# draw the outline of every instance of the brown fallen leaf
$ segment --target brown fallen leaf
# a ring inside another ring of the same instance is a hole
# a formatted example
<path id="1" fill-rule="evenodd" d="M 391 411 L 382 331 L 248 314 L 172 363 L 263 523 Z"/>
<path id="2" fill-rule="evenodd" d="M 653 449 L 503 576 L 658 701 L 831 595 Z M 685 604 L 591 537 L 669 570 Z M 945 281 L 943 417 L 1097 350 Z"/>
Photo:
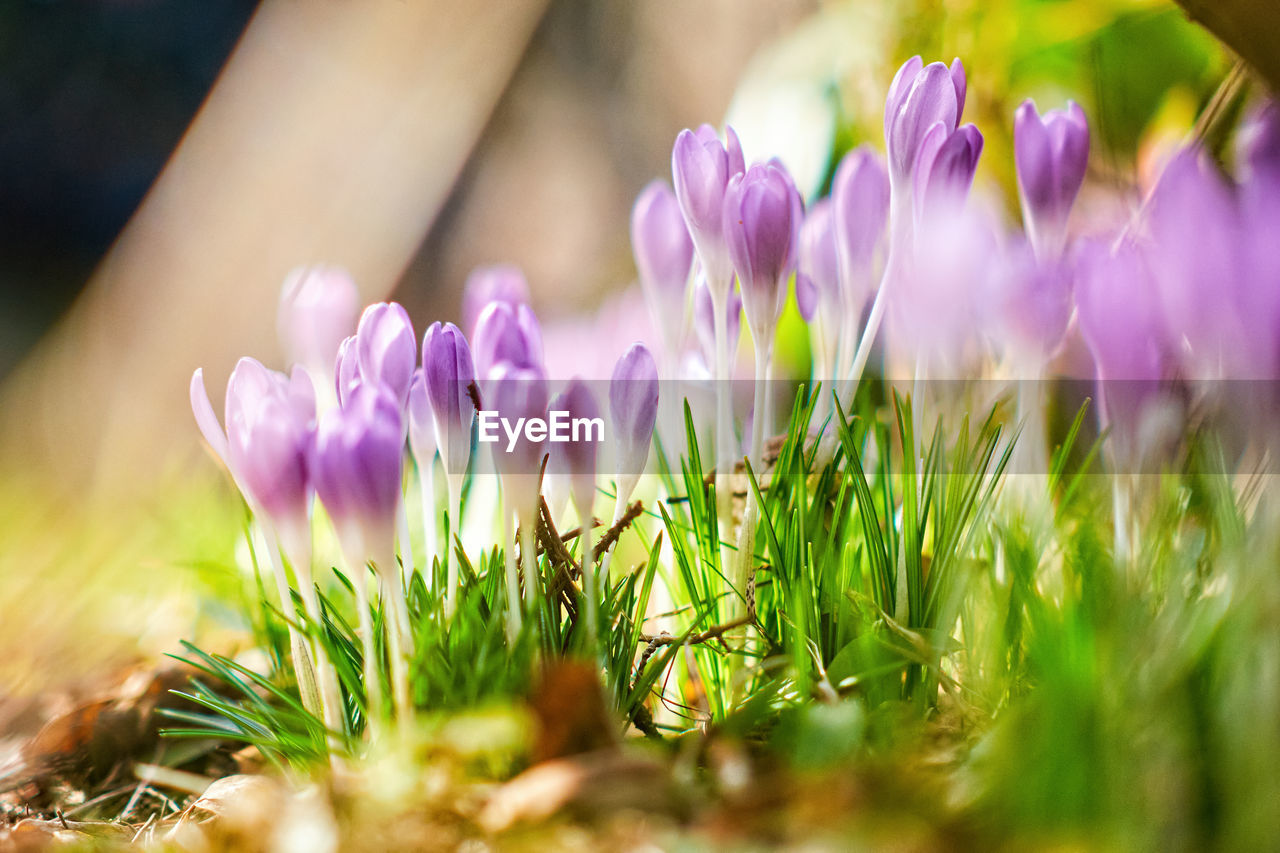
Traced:
<path id="1" fill-rule="evenodd" d="M 488 833 L 499 833 L 520 823 L 539 822 L 563 811 L 585 821 L 613 814 L 622 809 L 678 815 L 683 811 L 685 803 L 666 765 L 651 759 L 612 750 L 551 760 L 536 765 L 498 788 L 484 805 L 477 818 L 479 825 Z"/>

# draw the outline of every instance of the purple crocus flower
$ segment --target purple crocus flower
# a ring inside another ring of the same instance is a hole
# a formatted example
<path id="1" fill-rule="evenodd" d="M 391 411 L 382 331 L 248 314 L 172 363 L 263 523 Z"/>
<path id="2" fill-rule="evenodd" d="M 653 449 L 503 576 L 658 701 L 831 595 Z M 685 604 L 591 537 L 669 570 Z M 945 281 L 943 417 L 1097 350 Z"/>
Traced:
<path id="1" fill-rule="evenodd" d="M 407 402 L 408 436 L 410 450 L 420 469 L 428 473 L 437 449 L 435 428 L 422 367 L 414 371 Z"/>
<path id="2" fill-rule="evenodd" d="M 462 303 L 463 328 L 475 329 L 475 325 L 484 309 L 495 300 L 515 306 L 530 303 L 530 289 L 522 271 L 514 265 L 499 264 L 477 267 L 470 273 L 463 288 Z"/>
<path id="3" fill-rule="evenodd" d="M 469 345 L 461 332 L 454 324 L 436 322 L 427 330 L 423 340 L 423 374 L 425 381 L 425 391 L 430 403 L 436 444 L 440 448 L 447 473 L 451 475 L 464 473 L 470 456 L 472 427 L 475 411 L 469 388 L 476 378 Z"/>
<path id="4" fill-rule="evenodd" d="M 844 311 L 860 315 L 874 288 L 877 262 L 884 247 L 890 200 L 890 185 L 885 163 L 868 145 L 862 145 L 845 155 L 835 173 L 831 194 L 833 225 L 838 256 L 840 289 L 846 301 Z"/>
<path id="5" fill-rule="evenodd" d="M 600 417 L 600 408 L 589 386 L 579 378 L 575 378 L 549 405 L 549 412 L 567 412 L 570 424 L 577 422 L 579 426 L 570 430 L 568 440 L 553 443 L 547 467 L 548 475 L 564 483 L 578 513 L 585 525 L 595 503 L 597 460 L 600 443 L 603 439 L 603 421 Z M 583 423 L 599 420 L 600 429 L 582 428 Z"/>
<path id="6" fill-rule="evenodd" d="M 616 363 L 610 383 L 610 411 L 617 447 L 617 468 L 619 483 L 619 496 L 624 490 L 629 495 L 645 466 L 656 419 L 659 393 L 657 366 L 651 353 L 642 343 L 634 343 Z"/>
<path id="7" fill-rule="evenodd" d="M 661 306 L 669 312 L 682 305 L 693 257 L 693 245 L 678 202 L 669 185 L 659 179 L 646 186 L 637 198 L 631 214 L 631 243 L 641 284 L 655 306 Z"/>
<path id="8" fill-rule="evenodd" d="M 829 199 L 821 199 L 812 206 L 803 219 L 798 235 L 796 289 L 797 305 L 805 322 L 812 322 L 820 305 L 840 311 L 839 262 L 831 203 Z"/>
<path id="9" fill-rule="evenodd" d="M 1082 109 L 1076 103 L 1069 101 L 1065 110 L 1053 110 L 1041 116 L 1032 100 L 1028 99 L 1017 110 L 1014 129 L 1015 157 L 1019 191 L 1026 229 L 1038 253 L 1042 255 L 1055 255 L 1060 253 L 1064 244 L 1069 211 L 1083 182 L 1087 166 L 1090 145 L 1088 124 Z"/>
<path id="10" fill-rule="evenodd" d="M 405 428 L 399 402 L 388 386 L 361 381 L 351 391 L 345 404 L 326 413 L 320 420 L 310 461 L 317 492 L 333 522 L 344 552 L 355 566 L 373 558 L 385 572 L 393 547 L 397 514 L 400 500 Z"/>
<path id="11" fill-rule="evenodd" d="M 748 325 L 759 346 L 767 346 L 762 342 L 771 341 L 779 310 L 781 290 L 789 271 L 793 245 L 794 187 L 783 169 L 771 163 L 752 166 L 745 174 L 730 181 L 725 197 L 723 230 L 732 262 L 740 283 Z"/>
<path id="12" fill-rule="evenodd" d="M 530 368 L 541 368 L 544 363 L 544 355 L 541 328 L 532 309 L 525 304 L 515 305 L 500 301 L 490 303 L 481 313 L 471 339 L 473 346 L 472 353 L 477 375 L 486 377 L 500 362 L 509 362 L 517 367 Z"/>
<path id="13" fill-rule="evenodd" d="M 292 547 L 309 527 L 311 486 L 307 457 L 315 426 L 315 396 L 310 379 L 302 368 L 295 368 L 292 378 L 271 370 L 252 358 L 241 358 L 228 380 L 225 404 L 226 431 L 220 426 L 206 392 L 200 368 L 193 374 L 189 395 L 198 426 L 213 450 L 227 466 L 251 509 L 271 522 Z"/>
<path id="14" fill-rule="evenodd" d="M 950 133 L 942 123 L 936 123 L 926 133 L 917 156 L 913 195 L 917 222 L 927 207 L 943 204 L 954 207 L 966 197 L 972 184 L 984 141 L 982 135 L 974 125 L 967 124 Z"/>
<path id="15" fill-rule="evenodd" d="M 726 145 L 721 143 L 714 129 L 708 125 L 701 125 L 696 131 L 684 130 L 678 135 L 673 149 L 672 164 L 675 193 L 688 230 L 711 285 L 721 292 L 727 291 L 732 269 L 724 239 L 722 214 L 726 189 L 731 178 L 745 170 L 741 147 L 732 128 L 726 128 Z"/>
<path id="16" fill-rule="evenodd" d="M 288 362 L 305 366 L 319 381 L 327 381 L 333 368 L 339 344 L 354 331 L 359 310 L 359 298 L 355 283 L 344 270 L 325 267 L 302 267 L 291 272 L 283 283 L 277 318 L 279 336 Z"/>
<path id="17" fill-rule="evenodd" d="M 499 363 L 490 371 L 485 386 L 485 404 L 494 411 L 501 422 L 505 421 L 515 432 L 514 436 L 500 434 L 493 446 L 496 466 L 500 475 L 508 506 L 524 519 L 536 510 L 539 493 L 539 476 L 543 455 L 542 444 L 530 441 L 524 426 L 531 418 L 546 419 L 548 395 L 547 377 L 540 366 L 523 366 L 505 361 Z"/>
<path id="18" fill-rule="evenodd" d="M 1150 258 L 1165 323 L 1174 340 L 1184 342 L 1182 356 L 1187 372 L 1202 379 L 1237 375 L 1235 357 L 1241 338 L 1241 294 L 1250 284 L 1243 268 L 1242 226 L 1236 200 L 1212 164 L 1193 147 L 1177 154 L 1164 170 L 1149 202 L 1149 226 L 1154 245 Z"/>
<path id="19" fill-rule="evenodd" d="M 714 363 L 715 351 L 714 308 L 712 298 L 705 280 L 700 280 L 694 295 L 694 325 L 696 334 L 704 356 L 708 364 Z M 726 309 L 727 349 L 731 358 L 737 350 L 741 327 L 742 302 L 738 289 L 734 288 L 729 294 Z"/>
<path id="20" fill-rule="evenodd" d="M 1113 249 L 1101 243 L 1089 242 L 1081 248 L 1077 271 L 1077 302 L 1079 327 L 1095 361 L 1096 375 L 1101 387 L 1104 419 L 1117 427 L 1116 441 L 1122 458 L 1131 459 L 1143 405 L 1156 389 L 1155 383 L 1168 373 L 1168 337 L 1161 317 L 1160 300 L 1147 258 L 1132 241 L 1126 240 Z"/>
<path id="21" fill-rule="evenodd" d="M 887 95 L 885 115 L 885 134 L 890 176 L 895 196 L 900 192 L 908 192 L 915 169 L 916 160 L 925 136 L 935 123 L 941 122 L 948 134 L 956 130 L 963 111 L 967 88 L 965 72 L 958 58 L 949 67 L 938 61 L 925 66 L 917 55 L 907 61 L 897 72 Z"/>
<path id="22" fill-rule="evenodd" d="M 411 322 L 404 308 L 396 302 L 371 304 L 363 313 L 356 333 L 356 352 L 360 375 L 363 381 L 381 384 L 391 390 L 402 407 L 405 405 L 417 360 L 417 341 Z"/>

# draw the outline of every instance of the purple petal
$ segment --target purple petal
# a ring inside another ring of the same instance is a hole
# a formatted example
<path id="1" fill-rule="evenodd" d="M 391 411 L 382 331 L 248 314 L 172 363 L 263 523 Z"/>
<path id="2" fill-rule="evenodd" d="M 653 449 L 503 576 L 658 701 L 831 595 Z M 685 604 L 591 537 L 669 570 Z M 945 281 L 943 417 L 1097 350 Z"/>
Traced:
<path id="1" fill-rule="evenodd" d="M 213 409 L 204 384 L 202 368 L 198 368 L 194 373 L 190 385 L 189 394 L 194 417 L 202 434 L 217 457 L 227 464 L 228 460 L 228 444 L 226 435 Z"/>
<path id="2" fill-rule="evenodd" d="M 631 346 L 616 363 L 610 383 L 610 413 L 618 449 L 618 474 L 638 474 L 643 472 L 656 419 L 659 393 L 657 366 L 653 356 L 643 344 L 637 343 Z"/>

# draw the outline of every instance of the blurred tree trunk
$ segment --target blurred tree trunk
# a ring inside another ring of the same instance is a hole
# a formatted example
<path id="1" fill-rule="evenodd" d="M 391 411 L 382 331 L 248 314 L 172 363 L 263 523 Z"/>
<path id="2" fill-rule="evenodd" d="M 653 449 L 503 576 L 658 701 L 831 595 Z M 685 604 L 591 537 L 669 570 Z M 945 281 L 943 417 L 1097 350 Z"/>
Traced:
<path id="1" fill-rule="evenodd" d="M 1280 4 L 1273 0 L 1176 0 L 1190 17 L 1205 27 L 1247 62 L 1262 78 L 1273 93 L 1280 92 Z"/>
<path id="2" fill-rule="evenodd" d="M 186 393 L 192 371 L 202 365 L 217 411 L 226 379 L 237 356 L 249 353 L 276 364 L 275 314 L 282 278 L 295 265 L 322 262 L 350 269 L 368 301 L 389 295 L 445 200 L 527 45 L 549 0 L 266 0 L 255 15 L 182 142 L 70 313 L 11 377 L 0 399 L 0 470 L 36 475 L 57 487 L 92 488 L 109 497 L 131 489 L 144 494 L 157 475 L 193 455 L 198 440 Z"/>

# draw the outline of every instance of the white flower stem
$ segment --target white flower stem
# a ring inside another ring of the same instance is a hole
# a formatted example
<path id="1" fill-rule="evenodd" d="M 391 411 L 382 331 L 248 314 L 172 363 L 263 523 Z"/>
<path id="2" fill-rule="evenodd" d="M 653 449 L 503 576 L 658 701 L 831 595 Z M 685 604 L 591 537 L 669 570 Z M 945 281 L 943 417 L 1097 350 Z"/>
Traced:
<path id="1" fill-rule="evenodd" d="M 536 614 L 538 587 L 538 576 L 536 546 L 536 529 L 537 517 L 536 512 L 526 511 L 519 520 L 522 571 L 524 582 L 524 600 L 527 610 L 532 614 Z"/>
<path id="2" fill-rule="evenodd" d="M 344 569 L 352 582 L 355 591 L 357 614 L 357 631 L 362 645 L 362 659 L 366 698 L 366 716 L 370 731 L 384 716 L 384 701 L 381 686 L 377 654 L 373 631 L 371 604 L 369 596 L 367 566 L 347 557 L 344 561 Z"/>
<path id="3" fill-rule="evenodd" d="M 316 633 L 311 645 L 319 683 L 321 703 L 325 725 L 331 732 L 330 741 L 331 751 L 340 747 L 339 737 L 345 732 L 343 699 L 336 670 L 319 638 L 319 634 L 324 630 L 322 613 L 312 571 L 311 530 L 309 524 L 292 545 L 286 545 L 286 554 L 293 568 L 308 618 Z"/>
<path id="4" fill-rule="evenodd" d="M 734 616 L 739 619 L 746 614 L 746 594 L 754 556 L 754 541 L 759 519 L 759 507 L 748 484 L 742 523 L 739 533 L 733 578 L 739 595 L 734 597 Z M 767 375 L 772 349 L 772 340 L 763 340 L 756 349 L 755 391 L 753 405 L 753 419 L 750 449 L 748 458 L 756 478 L 762 477 L 762 462 L 767 380 Z"/>
<path id="5" fill-rule="evenodd" d="M 582 580 L 585 604 L 585 629 L 587 633 L 586 649 L 593 658 L 597 655 L 598 625 L 598 600 L 600 589 L 595 563 L 592 552 L 593 526 L 592 506 L 587 506 L 585 510 L 579 509 L 581 554 Z"/>
<path id="6" fill-rule="evenodd" d="M 507 590 L 508 610 L 506 628 L 509 643 L 514 644 L 522 628 L 522 617 L 518 578 L 516 568 L 514 535 L 511 524 L 512 512 L 504 497 L 503 521 L 504 564 Z"/>
<path id="7" fill-rule="evenodd" d="M 448 512 L 447 536 L 444 544 L 443 555 L 446 568 L 447 584 L 444 596 L 445 612 L 446 618 L 452 618 L 460 592 L 459 567 L 457 562 L 453 557 L 453 541 L 460 538 L 461 524 L 461 497 L 463 482 L 463 474 L 448 473 L 447 478 L 449 507 Z"/>
<path id="8" fill-rule="evenodd" d="M 294 666 L 302 702 L 306 711 L 323 720 L 323 709 L 315 671 L 305 637 L 298 629 L 298 616 L 288 579 L 275 535 L 268 529 L 267 525 L 260 522 L 254 525 L 258 535 L 256 546 L 260 554 L 265 552 L 276 580 L 281 603 L 281 610 L 287 620 Z"/>
<path id="9" fill-rule="evenodd" d="M 393 558 L 386 556 L 374 562 L 379 568 L 383 599 L 389 606 L 386 616 L 389 660 L 393 694 L 393 707 L 398 720 L 404 725 L 411 717 L 413 710 L 409 681 L 409 661 L 413 651 L 413 641 L 405 591 Z"/>
<path id="10" fill-rule="evenodd" d="M 725 312 L 729 300 L 727 294 L 717 299 L 715 288 L 709 286 L 713 305 L 713 320 L 716 354 L 714 373 L 716 392 L 716 426 L 714 440 L 716 451 L 716 480 L 717 498 L 722 517 L 726 517 L 729 504 L 729 478 L 732 471 L 734 455 L 734 440 L 731 410 L 731 389 L 730 385 L 731 369 L 728 339 L 728 319 Z"/>
<path id="11" fill-rule="evenodd" d="M 400 573 L 403 579 L 403 583 L 398 585 L 404 587 L 408 586 L 415 571 L 415 561 L 412 548 L 411 537 L 409 528 L 406 502 L 401 498 L 396 515 L 398 550 L 401 562 Z M 394 558 L 387 564 L 387 569 L 396 569 L 396 564 Z M 428 563 L 431 551 L 428 547 Z"/>

